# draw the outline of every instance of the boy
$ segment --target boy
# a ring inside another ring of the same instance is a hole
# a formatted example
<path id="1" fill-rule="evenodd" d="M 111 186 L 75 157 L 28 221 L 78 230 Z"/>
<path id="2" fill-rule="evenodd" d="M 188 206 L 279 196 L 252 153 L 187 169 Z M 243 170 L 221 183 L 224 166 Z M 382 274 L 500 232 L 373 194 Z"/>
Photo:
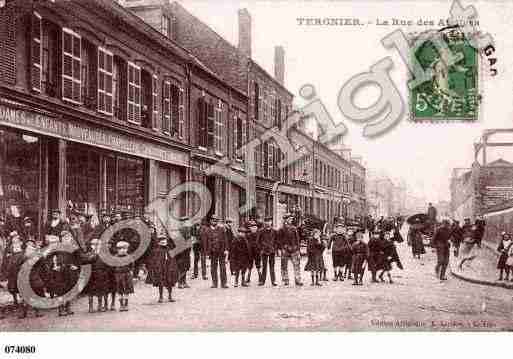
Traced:
<path id="1" fill-rule="evenodd" d="M 363 277 L 365 269 L 364 265 L 367 260 L 368 262 L 369 254 L 369 249 L 367 245 L 363 239 L 363 232 L 359 231 L 356 234 L 356 242 L 353 244 L 352 249 L 353 256 L 352 257 L 352 269 L 354 276 L 354 281 L 353 285 L 363 285 Z"/>

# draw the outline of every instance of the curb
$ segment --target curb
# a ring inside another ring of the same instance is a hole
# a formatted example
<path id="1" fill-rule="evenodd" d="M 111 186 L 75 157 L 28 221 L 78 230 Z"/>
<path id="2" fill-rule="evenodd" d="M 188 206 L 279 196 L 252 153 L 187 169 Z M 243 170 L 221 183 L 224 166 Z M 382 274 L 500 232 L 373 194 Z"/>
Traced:
<path id="1" fill-rule="evenodd" d="M 451 264 L 451 273 L 455 278 L 472 283 L 477 284 L 490 286 L 497 287 L 501 287 L 507 289 L 513 289 L 513 282 L 508 283 L 508 282 L 491 281 L 467 276 L 461 273 L 454 270 Z M 496 254 L 492 244 L 486 241 L 482 242 L 484 248 L 491 251 Z"/>

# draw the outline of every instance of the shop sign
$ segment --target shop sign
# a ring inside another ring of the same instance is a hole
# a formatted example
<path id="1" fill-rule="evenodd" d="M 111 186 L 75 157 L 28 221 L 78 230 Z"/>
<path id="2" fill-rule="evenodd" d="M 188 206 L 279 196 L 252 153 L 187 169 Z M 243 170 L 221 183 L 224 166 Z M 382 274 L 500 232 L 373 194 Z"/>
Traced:
<path id="1" fill-rule="evenodd" d="M 24 110 L 13 108 L 0 104 L 0 124 L 19 128 L 50 136 L 57 137 L 67 140 L 100 147 L 110 150 L 117 151 L 133 155 L 184 166 L 188 166 L 188 154 L 158 145 L 145 142 L 107 129 L 93 128 L 85 125 Z"/>

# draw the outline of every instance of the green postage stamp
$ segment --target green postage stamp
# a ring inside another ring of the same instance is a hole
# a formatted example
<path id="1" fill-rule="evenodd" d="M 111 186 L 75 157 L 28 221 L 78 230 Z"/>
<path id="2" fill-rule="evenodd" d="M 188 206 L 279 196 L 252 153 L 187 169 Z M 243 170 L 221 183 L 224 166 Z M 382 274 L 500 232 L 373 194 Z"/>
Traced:
<path id="1" fill-rule="evenodd" d="M 438 31 L 435 36 L 431 36 L 428 40 L 422 40 L 414 39 L 411 52 L 412 60 L 416 59 L 424 71 L 429 74 L 426 80 L 416 86 L 409 86 L 411 120 L 415 122 L 426 122 L 477 121 L 479 103 L 478 80 L 479 56 L 478 52 L 469 42 L 462 32 L 452 28 Z M 450 54 L 455 61 L 447 61 Z"/>

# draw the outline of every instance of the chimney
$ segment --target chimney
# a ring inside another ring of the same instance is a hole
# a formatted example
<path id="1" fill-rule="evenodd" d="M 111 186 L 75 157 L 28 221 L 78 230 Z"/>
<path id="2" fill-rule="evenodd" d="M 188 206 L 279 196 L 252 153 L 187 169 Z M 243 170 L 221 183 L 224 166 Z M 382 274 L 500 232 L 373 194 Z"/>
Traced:
<path id="1" fill-rule="evenodd" d="M 279 83 L 283 85 L 284 83 L 285 64 L 284 62 L 285 52 L 283 47 L 281 46 L 275 46 L 274 67 L 275 74 L 275 78 Z"/>
<path id="2" fill-rule="evenodd" d="M 251 45 L 252 47 L 251 38 L 251 16 L 247 9 L 241 9 L 238 11 L 239 25 L 239 40 L 238 47 L 239 51 L 243 53 L 247 57 L 251 58 Z"/>

